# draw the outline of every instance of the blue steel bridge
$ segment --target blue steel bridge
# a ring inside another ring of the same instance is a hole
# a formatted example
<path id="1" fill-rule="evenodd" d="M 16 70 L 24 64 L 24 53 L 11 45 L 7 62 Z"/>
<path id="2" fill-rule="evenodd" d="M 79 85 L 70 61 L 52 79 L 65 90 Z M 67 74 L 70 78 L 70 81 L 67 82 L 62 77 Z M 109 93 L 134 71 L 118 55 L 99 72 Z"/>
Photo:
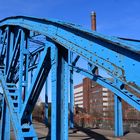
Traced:
<path id="1" fill-rule="evenodd" d="M 47 116 L 47 109 L 48 99 L 47 85 L 48 75 L 51 71 L 52 93 L 51 92 L 52 99 L 51 130 L 51 140 L 68 140 L 68 129 L 73 127 L 73 72 L 79 73 L 95 81 L 99 84 L 111 90 L 114 94 L 115 127 L 114 134 L 116 136 L 123 136 L 122 103 L 122 99 L 140 112 L 140 98 L 138 98 L 140 91 L 140 41 L 108 36 L 100 34 L 95 31 L 88 30 L 76 25 L 57 20 L 52 20 L 32 18 L 33 17 L 16 16 L 18 17 L 10 17 L 0 21 L 0 82 L 2 89 L 0 96 L 0 140 L 10 140 L 10 127 L 12 126 L 16 140 L 37 140 L 38 138 L 32 123 L 32 119 L 31 115 L 44 84 L 46 85 L 45 102 L 46 100 L 46 118 Z M 114 80 L 110 81 L 95 72 L 99 68 L 105 70 Z M 88 69 L 84 69 L 76 65 L 76 64 L 81 57 L 87 62 Z M 70 89 L 70 126 L 68 126 L 68 95 Z"/>

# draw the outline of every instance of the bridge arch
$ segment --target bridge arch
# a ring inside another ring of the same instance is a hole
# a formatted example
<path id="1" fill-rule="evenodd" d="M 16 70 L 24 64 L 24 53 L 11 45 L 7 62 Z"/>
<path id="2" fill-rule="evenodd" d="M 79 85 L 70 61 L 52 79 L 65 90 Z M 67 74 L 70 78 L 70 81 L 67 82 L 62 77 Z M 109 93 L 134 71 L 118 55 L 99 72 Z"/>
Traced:
<path id="1" fill-rule="evenodd" d="M 68 76 L 70 70 L 82 74 L 109 89 L 115 94 L 115 108 L 116 116 L 115 127 L 116 125 L 115 135 L 119 136 L 123 135 L 122 120 L 121 99 L 122 99 L 138 110 L 140 110 L 140 100 L 138 96 L 140 92 L 139 70 L 140 64 L 140 42 L 136 40 L 123 39 L 116 37 L 111 37 L 99 34 L 99 33 L 84 29 L 80 26 L 56 20 L 48 20 L 20 16 L 16 17 L 11 17 L 0 21 L 0 75 L 0 80 L 3 90 L 3 97 L 1 127 L 1 139 L 10 139 L 10 118 L 14 129 L 16 139 L 25 139 L 29 138 L 34 139 L 38 139 L 33 127 L 32 122 L 30 117 L 38 98 L 42 88 L 45 83 L 50 71 L 52 72 L 52 110 L 52 118 L 51 139 L 54 140 L 59 139 L 64 140 L 68 139 Z M 96 74 L 95 72 L 97 68 L 101 68 L 114 78 L 112 82 Z M 84 58 L 90 65 L 90 69 L 84 69 L 76 66 L 76 63 L 80 57 Z M 71 53 L 75 53 L 77 56 L 73 61 L 70 57 Z M 10 116 L 7 114 L 10 113 Z"/>

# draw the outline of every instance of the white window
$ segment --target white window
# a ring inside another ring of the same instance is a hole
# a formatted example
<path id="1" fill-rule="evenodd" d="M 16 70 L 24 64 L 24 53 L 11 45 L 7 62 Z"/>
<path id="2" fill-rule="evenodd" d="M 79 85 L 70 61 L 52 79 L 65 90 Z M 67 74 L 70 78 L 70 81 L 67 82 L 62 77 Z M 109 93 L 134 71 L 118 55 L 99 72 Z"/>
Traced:
<path id="1" fill-rule="evenodd" d="M 108 106 L 108 102 L 103 102 L 103 106 Z"/>
<path id="2" fill-rule="evenodd" d="M 103 111 L 108 111 L 108 108 L 103 108 Z"/>
<path id="3" fill-rule="evenodd" d="M 83 104 L 83 101 L 75 101 L 75 104 Z"/>
<path id="4" fill-rule="evenodd" d="M 108 98 L 107 97 L 103 97 L 103 101 L 108 101 Z"/>
<path id="5" fill-rule="evenodd" d="M 83 96 L 83 93 L 78 93 L 74 95 L 74 97 Z"/>
<path id="6" fill-rule="evenodd" d="M 83 105 L 79 105 L 77 106 L 83 108 Z"/>
<path id="7" fill-rule="evenodd" d="M 77 93 L 83 91 L 83 86 L 79 87 L 75 89 L 74 88 L 74 93 Z"/>
<path id="8" fill-rule="evenodd" d="M 107 116 L 107 112 L 106 114 L 104 111 L 103 116 Z"/>
<path id="9" fill-rule="evenodd" d="M 103 91 L 108 91 L 108 89 L 107 88 L 103 88 Z"/>
<path id="10" fill-rule="evenodd" d="M 74 99 L 76 100 L 75 101 L 83 100 L 83 97 L 78 97 Z"/>

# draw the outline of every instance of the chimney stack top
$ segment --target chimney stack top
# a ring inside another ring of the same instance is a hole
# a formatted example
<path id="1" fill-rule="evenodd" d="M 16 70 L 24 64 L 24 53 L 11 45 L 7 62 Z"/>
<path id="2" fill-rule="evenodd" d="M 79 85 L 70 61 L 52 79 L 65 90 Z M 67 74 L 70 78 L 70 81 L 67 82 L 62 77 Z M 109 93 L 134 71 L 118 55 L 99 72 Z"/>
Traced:
<path id="1" fill-rule="evenodd" d="M 96 16 L 96 12 L 94 11 L 92 11 L 91 14 L 91 16 Z"/>

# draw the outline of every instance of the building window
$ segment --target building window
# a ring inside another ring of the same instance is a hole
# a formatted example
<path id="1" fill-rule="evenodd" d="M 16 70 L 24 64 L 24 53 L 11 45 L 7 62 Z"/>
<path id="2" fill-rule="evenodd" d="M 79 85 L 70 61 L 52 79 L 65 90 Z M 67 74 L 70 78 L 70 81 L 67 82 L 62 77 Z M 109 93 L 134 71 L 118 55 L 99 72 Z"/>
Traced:
<path id="1" fill-rule="evenodd" d="M 107 88 L 103 88 L 102 91 L 108 91 L 108 89 Z"/>

